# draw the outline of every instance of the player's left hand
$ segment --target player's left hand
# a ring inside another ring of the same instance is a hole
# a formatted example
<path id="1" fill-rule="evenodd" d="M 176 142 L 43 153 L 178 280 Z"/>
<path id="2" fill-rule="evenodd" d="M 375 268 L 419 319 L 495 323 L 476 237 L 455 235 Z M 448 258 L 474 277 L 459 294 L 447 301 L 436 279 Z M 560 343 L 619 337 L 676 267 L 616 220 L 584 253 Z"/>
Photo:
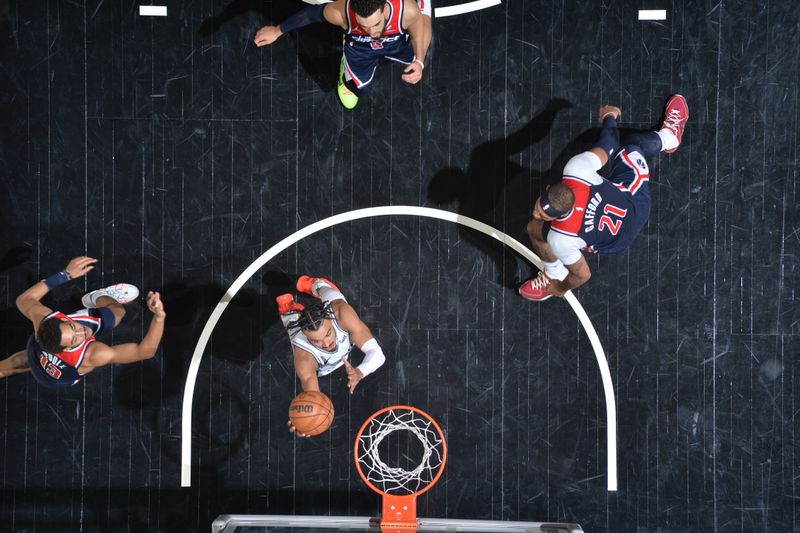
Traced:
<path id="1" fill-rule="evenodd" d="M 423 65 L 417 60 L 415 60 L 407 66 L 402 76 L 402 80 L 410 84 L 415 84 L 419 82 L 422 78 L 423 70 Z"/>
<path id="2" fill-rule="evenodd" d="M 353 394 L 355 388 L 360 381 L 364 376 L 361 370 L 352 366 L 346 358 L 343 361 L 347 373 L 348 379 L 348 383 L 347 385 L 349 389 L 351 394 Z"/>
<path id="3" fill-rule="evenodd" d="M 96 267 L 92 266 L 99 261 L 98 260 L 87 256 L 78 256 L 80 257 L 73 258 L 64 269 L 70 279 L 75 279 L 84 276 Z"/>
<path id="4" fill-rule="evenodd" d="M 153 313 L 155 317 L 163 319 L 166 315 L 163 304 L 161 300 L 159 292 L 149 291 L 147 297 L 147 306 L 149 310 Z"/>
<path id="5" fill-rule="evenodd" d="M 290 432 L 294 433 L 297 437 L 306 438 L 308 438 L 312 436 L 307 434 L 302 433 L 295 428 L 290 420 L 287 424 Z"/>

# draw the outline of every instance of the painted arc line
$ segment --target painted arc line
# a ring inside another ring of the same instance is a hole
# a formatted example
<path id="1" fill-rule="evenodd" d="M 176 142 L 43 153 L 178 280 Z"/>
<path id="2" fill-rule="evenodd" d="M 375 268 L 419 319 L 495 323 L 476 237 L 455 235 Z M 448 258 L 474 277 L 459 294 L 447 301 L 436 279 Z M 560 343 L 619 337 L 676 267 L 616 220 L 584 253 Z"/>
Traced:
<path id="1" fill-rule="evenodd" d="M 475 0 L 475 1 L 449 6 L 434 8 L 434 18 L 438 18 L 463 14 L 488 8 L 500 4 L 502 0 Z M 313 5 L 318 5 L 332 2 L 334 0 L 303 0 L 303 2 Z"/>
<path id="2" fill-rule="evenodd" d="M 141 5 L 139 7 L 139 16 L 167 16 L 167 6 Z"/>
<path id="3" fill-rule="evenodd" d="M 538 268 L 543 270 L 543 265 L 539 257 L 518 241 L 493 227 L 471 218 L 448 211 L 424 207 L 396 205 L 366 208 L 338 214 L 312 224 L 283 239 L 271 247 L 246 268 L 232 284 L 221 298 L 208 319 L 197 341 L 187 374 L 182 407 L 181 466 L 181 487 L 191 487 L 191 419 L 194 389 L 201 359 L 212 333 L 224 310 L 241 288 L 256 272 L 277 255 L 308 236 L 341 223 L 381 216 L 414 216 L 448 221 L 471 228 L 497 240 L 515 251 Z M 564 297 L 577 316 L 592 346 L 600 371 L 604 391 L 607 421 L 607 491 L 617 491 L 617 480 L 616 403 L 609 366 L 598 336 L 587 314 L 570 290 Z"/>
<path id="4" fill-rule="evenodd" d="M 666 10 L 638 10 L 638 16 L 639 20 L 666 20 Z"/>
<path id="5" fill-rule="evenodd" d="M 477 0 L 475 1 L 469 2 L 451 6 L 447 6 L 438 8 L 434 8 L 434 12 L 435 18 L 438 18 L 463 14 L 488 8 L 500 4 L 502 0 Z"/>

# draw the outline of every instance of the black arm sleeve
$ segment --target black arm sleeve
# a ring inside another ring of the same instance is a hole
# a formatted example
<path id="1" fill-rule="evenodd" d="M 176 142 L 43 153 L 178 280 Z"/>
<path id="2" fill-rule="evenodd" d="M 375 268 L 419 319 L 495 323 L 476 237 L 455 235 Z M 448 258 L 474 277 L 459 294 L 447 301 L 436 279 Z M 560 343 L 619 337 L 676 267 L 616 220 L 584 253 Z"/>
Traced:
<path id="1" fill-rule="evenodd" d="M 280 29 L 282 33 L 286 33 L 296 29 L 301 28 L 316 23 L 320 23 L 325 21 L 324 16 L 324 4 L 320 5 L 314 5 L 308 6 L 290 16 L 279 25 Z"/>

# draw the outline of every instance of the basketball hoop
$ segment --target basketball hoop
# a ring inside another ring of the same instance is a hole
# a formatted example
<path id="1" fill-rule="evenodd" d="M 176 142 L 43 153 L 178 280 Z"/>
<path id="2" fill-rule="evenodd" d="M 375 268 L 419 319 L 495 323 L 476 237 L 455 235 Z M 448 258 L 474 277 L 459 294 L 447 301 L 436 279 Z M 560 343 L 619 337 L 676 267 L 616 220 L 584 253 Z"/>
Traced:
<path id="1" fill-rule="evenodd" d="M 381 409 L 369 417 L 358 431 L 354 446 L 354 455 L 357 471 L 369 488 L 382 495 L 382 514 L 380 524 L 383 531 L 404 532 L 415 532 L 418 526 L 416 515 L 416 498 L 431 488 L 439 479 L 444 469 L 447 452 L 444 434 L 440 427 L 428 414 L 414 407 L 398 405 Z M 412 469 L 388 465 L 386 460 L 381 458 L 379 449 L 382 443 L 392 444 L 386 438 L 401 430 L 414 442 L 422 446 L 422 458 L 418 465 Z"/>

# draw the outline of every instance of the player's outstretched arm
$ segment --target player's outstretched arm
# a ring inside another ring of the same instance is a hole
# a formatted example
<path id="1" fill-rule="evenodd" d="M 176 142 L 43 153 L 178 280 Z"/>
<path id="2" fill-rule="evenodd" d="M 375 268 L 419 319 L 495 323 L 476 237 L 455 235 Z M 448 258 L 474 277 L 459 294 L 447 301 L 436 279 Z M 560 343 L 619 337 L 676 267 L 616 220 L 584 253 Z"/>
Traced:
<path id="1" fill-rule="evenodd" d="M 152 358 L 155 354 L 162 337 L 163 333 L 166 314 L 158 292 L 149 291 L 147 297 L 147 305 L 153 316 L 148 330 L 140 343 L 127 343 L 111 346 L 96 342 L 92 343 L 87 354 L 86 366 L 92 369 L 114 363 L 123 364 L 136 362 Z M 85 368 L 82 364 L 81 369 Z"/>
<path id="2" fill-rule="evenodd" d="M 1 361 L 0 362 L 0 378 L 5 378 L 17 374 L 27 372 L 31 370 L 28 362 L 26 350 L 22 350 Z"/>
<path id="3" fill-rule="evenodd" d="M 308 352 L 296 346 L 293 346 L 295 372 L 301 384 L 301 387 L 304 392 L 315 391 L 320 391 L 317 375 L 318 365 L 313 356 Z"/>
<path id="4" fill-rule="evenodd" d="M 53 311 L 39 302 L 52 289 L 71 280 L 85 275 L 94 268 L 93 264 L 98 260 L 89 257 L 81 256 L 72 259 L 66 267 L 61 271 L 48 277 L 32 286 L 16 298 L 16 305 L 19 311 L 33 323 L 36 331 L 43 318 Z"/>
<path id="5" fill-rule="evenodd" d="M 619 149 L 620 140 L 617 125 L 617 121 L 621 116 L 621 110 L 617 106 L 605 105 L 598 110 L 598 121 L 602 127 L 600 137 L 593 148 L 589 149 L 600 159 L 600 169 L 611 158 L 615 156 Z"/>
<path id="6" fill-rule="evenodd" d="M 405 82 L 412 84 L 418 83 L 422 78 L 425 65 L 424 62 L 430 40 L 430 36 L 427 35 L 426 25 L 423 19 L 428 17 L 423 17 L 415 0 L 404 0 L 403 25 L 404 29 L 409 33 L 414 51 L 415 57 L 414 61 L 405 68 L 402 78 Z"/>
<path id="7" fill-rule="evenodd" d="M 360 318 L 352 307 L 343 301 L 339 301 L 334 308 L 337 320 L 340 326 L 348 332 L 352 341 L 365 355 L 363 360 L 358 366 L 354 367 L 345 359 L 345 366 L 348 376 L 348 387 L 352 395 L 359 381 L 382 366 L 386 359 L 380 346 L 365 323 Z"/>
<path id="8" fill-rule="evenodd" d="M 272 44 L 281 36 L 285 33 L 316 23 L 328 22 L 334 25 L 346 28 L 346 20 L 344 16 L 344 0 L 337 0 L 337 2 L 330 3 L 322 5 L 315 5 L 307 6 L 290 16 L 279 25 L 275 26 L 267 25 L 259 29 L 254 38 L 254 43 L 259 47 Z"/>
<path id="9" fill-rule="evenodd" d="M 316 391 L 320 390 L 317 376 L 318 364 L 312 355 L 308 352 L 298 347 L 293 346 L 295 373 L 300 381 L 303 392 Z M 287 424 L 290 432 L 295 433 L 296 436 L 305 438 L 312 436 L 297 431 L 290 420 Z"/>

